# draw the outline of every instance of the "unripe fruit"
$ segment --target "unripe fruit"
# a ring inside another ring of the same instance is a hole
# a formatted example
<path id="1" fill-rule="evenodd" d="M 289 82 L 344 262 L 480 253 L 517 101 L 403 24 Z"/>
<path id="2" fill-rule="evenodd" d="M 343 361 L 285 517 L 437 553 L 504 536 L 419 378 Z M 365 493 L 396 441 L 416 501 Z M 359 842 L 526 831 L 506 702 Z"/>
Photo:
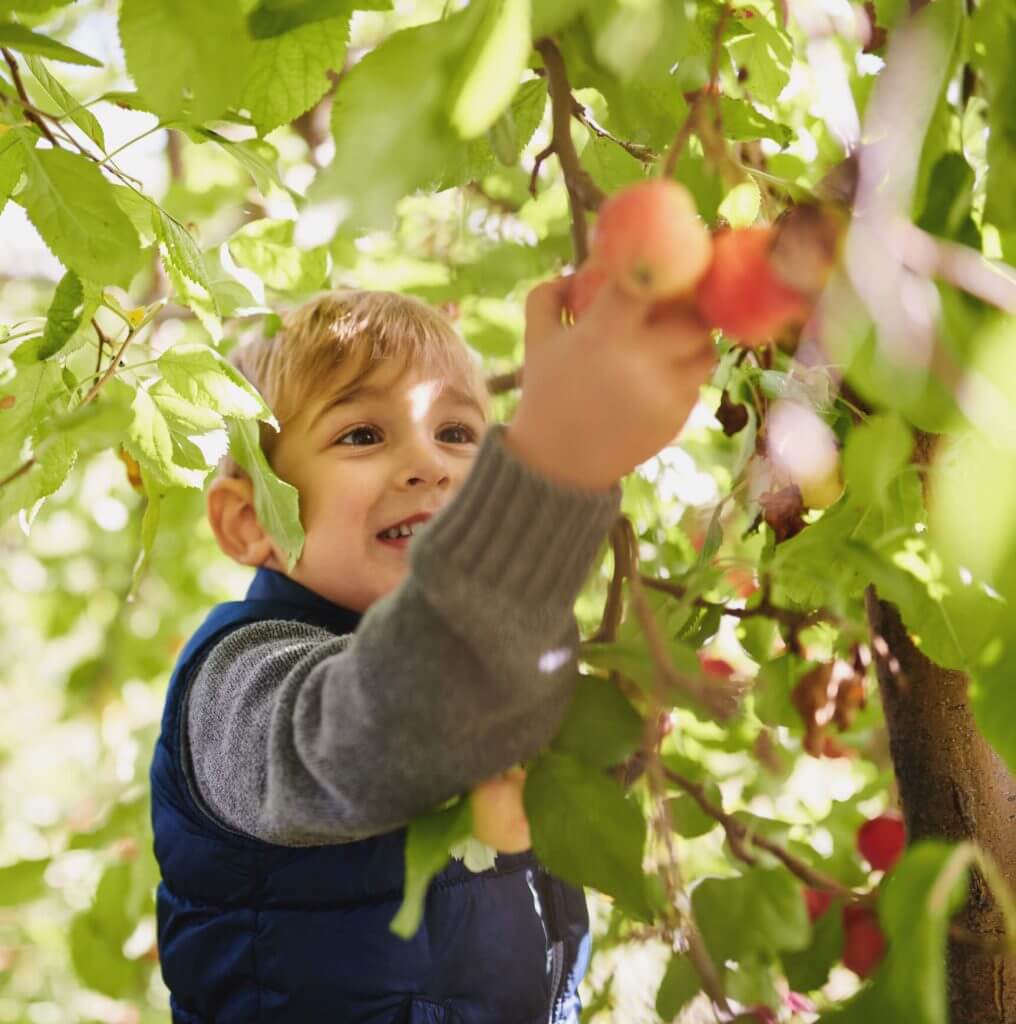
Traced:
<path id="1" fill-rule="evenodd" d="M 894 812 L 888 812 L 864 823 L 857 832 L 858 848 L 861 854 L 871 865 L 873 869 L 887 871 L 892 867 L 902 854 L 905 847 L 905 829 L 901 816 Z"/>
<path id="2" fill-rule="evenodd" d="M 693 198 L 683 186 L 666 179 L 654 178 L 631 185 L 612 195 L 600 208 L 593 243 L 593 257 L 618 284 L 632 294 L 647 301 L 666 300 L 690 291 L 709 266 L 712 249 L 711 235 L 698 216 Z"/>
<path id="3" fill-rule="evenodd" d="M 882 961 L 885 953 L 885 937 L 880 927 L 874 911 L 865 907 L 844 907 L 844 947 L 841 959 L 845 966 L 863 979 L 869 977 Z"/>
<path id="4" fill-rule="evenodd" d="M 714 236 L 712 259 L 708 269 L 696 288 L 696 302 L 700 313 L 706 322 L 728 334 L 743 345 L 756 346 L 772 341 L 791 325 L 802 324 L 810 313 L 810 306 L 799 293 L 784 283 L 776 274 L 769 261 L 769 248 L 773 237 L 771 227 L 752 227 L 721 232 Z"/>
<path id="5" fill-rule="evenodd" d="M 593 260 L 587 260 L 580 267 L 576 273 L 567 279 L 569 283 L 565 298 L 565 305 L 575 320 L 579 319 L 592 303 L 601 288 L 608 279 L 606 272 L 600 264 Z"/>
<path id="6" fill-rule="evenodd" d="M 516 767 L 477 785 L 471 792 L 470 797 L 473 821 L 473 836 L 502 853 L 519 853 L 531 848 L 531 835 L 523 803 L 523 793 L 526 776 L 524 769 Z"/>

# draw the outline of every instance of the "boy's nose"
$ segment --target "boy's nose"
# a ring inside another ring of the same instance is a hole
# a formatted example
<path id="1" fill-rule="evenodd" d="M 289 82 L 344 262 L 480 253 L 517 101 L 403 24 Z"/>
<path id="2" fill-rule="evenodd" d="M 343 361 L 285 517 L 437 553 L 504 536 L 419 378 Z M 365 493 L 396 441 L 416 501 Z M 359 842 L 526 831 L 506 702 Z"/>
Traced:
<path id="1" fill-rule="evenodd" d="M 447 460 L 443 453 L 432 444 L 424 442 L 414 445 L 406 460 L 402 475 L 405 482 L 412 487 L 422 484 L 438 484 L 447 483 L 450 479 L 450 472 Z"/>

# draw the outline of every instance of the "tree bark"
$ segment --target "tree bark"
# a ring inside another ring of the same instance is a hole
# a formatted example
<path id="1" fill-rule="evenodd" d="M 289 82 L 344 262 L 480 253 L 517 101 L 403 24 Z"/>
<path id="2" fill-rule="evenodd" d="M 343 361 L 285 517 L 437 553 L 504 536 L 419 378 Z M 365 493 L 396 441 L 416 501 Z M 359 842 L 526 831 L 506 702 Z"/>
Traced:
<path id="1" fill-rule="evenodd" d="M 932 837 L 953 841 L 973 840 L 993 858 L 1010 888 L 1016 891 L 1016 780 L 977 729 L 967 698 L 968 678 L 961 672 L 946 670 L 929 660 L 914 644 L 894 605 L 880 601 L 871 585 L 866 592 L 866 607 L 875 642 L 877 675 L 909 842 Z M 1016 1024 L 1016 957 L 991 952 L 968 941 L 950 940 L 947 969 L 950 1024 Z M 999 942 L 1005 937 L 1004 919 L 981 874 L 973 871 L 967 903 L 954 922 L 989 943 Z"/>

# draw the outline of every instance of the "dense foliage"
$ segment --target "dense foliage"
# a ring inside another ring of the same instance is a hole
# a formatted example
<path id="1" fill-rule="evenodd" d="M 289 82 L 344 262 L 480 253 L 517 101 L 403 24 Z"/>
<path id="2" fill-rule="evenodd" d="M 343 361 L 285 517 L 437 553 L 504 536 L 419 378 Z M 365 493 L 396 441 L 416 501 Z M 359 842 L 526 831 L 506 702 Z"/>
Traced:
<path id="1" fill-rule="evenodd" d="M 601 197 L 660 172 L 685 184 L 709 227 L 765 224 L 807 199 L 834 213 L 836 266 L 801 334 L 748 353 L 720 336 L 718 370 L 680 441 L 624 481 L 623 519 L 578 604 L 584 677 L 564 731 L 529 768 L 525 799 L 538 855 L 555 871 L 589 888 L 596 938 L 584 1020 L 712 1019 L 752 1009 L 756 1020 L 944 1023 L 946 934 L 973 870 L 1005 909 L 1010 943 L 1016 931 L 1006 879 L 977 843 L 926 839 L 897 854 L 860 826 L 898 803 L 875 672 L 892 679 L 894 661 L 872 615 L 873 595 L 895 604 L 921 652 L 939 667 L 968 673 L 977 726 L 1011 770 L 1016 768 L 1016 321 L 1016 177 L 1016 100 L 1009 65 L 1016 49 L 1014 0 L 899 2 L 716 0 L 121 0 L 0 0 L 0 656 L 0 1021 L 149 1023 L 168 1019 L 155 948 L 147 770 L 173 656 L 212 604 L 241 595 L 250 574 L 221 556 L 203 518 L 202 485 L 226 446 L 257 480 L 260 513 L 294 557 L 302 539 L 295 492 L 270 472 L 256 441 L 269 410 L 222 358 L 247 333 L 277 330 L 279 310 L 331 285 L 402 289 L 443 307 L 496 380 L 496 413 L 510 417 L 527 289 L 578 264 Z M 412 930 L 427 877 L 463 845 L 470 819 L 456 802 L 411 827 L 408 897 L 395 926 Z M 833 492 L 811 498 L 802 465 L 831 451 Z M 810 252 L 789 263 L 806 275 Z"/>

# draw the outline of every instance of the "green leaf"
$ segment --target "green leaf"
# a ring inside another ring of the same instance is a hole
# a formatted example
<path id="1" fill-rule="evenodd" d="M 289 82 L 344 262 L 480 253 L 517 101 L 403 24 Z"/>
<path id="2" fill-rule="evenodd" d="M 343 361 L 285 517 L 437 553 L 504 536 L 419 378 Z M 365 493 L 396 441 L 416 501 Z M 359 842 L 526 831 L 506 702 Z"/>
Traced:
<path id="1" fill-rule="evenodd" d="M 752 868 L 739 877 L 723 879 L 707 878 L 695 887 L 692 893 L 693 911 L 714 961 L 735 960 L 750 954 L 802 949 L 807 945 L 810 934 L 807 912 L 797 880 L 783 868 Z"/>
<path id="2" fill-rule="evenodd" d="M 923 841 L 910 847 L 885 879 L 879 903 L 879 915 L 894 951 L 887 965 L 885 981 L 896 1003 L 902 1007 L 906 998 L 913 1021 L 923 1024 L 946 1024 L 945 962 L 947 933 L 951 917 L 967 901 L 969 876 L 964 848 L 937 841 Z"/>
<path id="3" fill-rule="evenodd" d="M 106 148 L 103 130 L 99 122 L 92 112 L 68 92 L 64 87 L 47 69 L 43 60 L 34 56 L 26 56 L 26 62 L 40 85 L 57 106 L 61 114 L 65 115 L 105 152 Z"/>
<path id="4" fill-rule="evenodd" d="M 776 122 L 762 114 L 747 101 L 721 96 L 720 103 L 724 136 L 731 141 L 742 141 L 769 138 L 784 146 L 792 142 L 793 134 L 790 128 Z"/>
<path id="5" fill-rule="evenodd" d="M 736 22 L 743 32 L 728 39 L 727 48 L 732 59 L 747 72 L 747 86 L 753 98 L 768 106 L 772 106 L 790 79 L 790 69 L 793 57 L 793 47 L 789 36 L 771 23 L 766 15 L 755 9 L 753 18 L 739 17 Z"/>
<path id="6" fill-rule="evenodd" d="M 248 16 L 248 28 L 253 39 L 266 39 L 282 35 L 303 26 L 343 16 L 348 17 L 355 10 L 388 10 L 391 6 L 391 0 L 263 0 Z"/>
<path id="7" fill-rule="evenodd" d="M 0 14 L 5 14 L 11 12 L 19 12 L 31 14 L 41 14 L 51 9 L 64 7 L 76 2 L 76 0 L 0 0 Z"/>
<path id="8" fill-rule="evenodd" d="M 870 983 L 844 1007 L 823 1014 L 823 1024 L 869 1024 L 873 1021 L 907 1020 L 908 1024 L 948 1024 L 946 990 L 946 940 L 951 916 L 967 900 L 970 848 L 926 840 L 909 847 L 884 881 L 879 907 L 881 923 L 889 941 L 886 956 Z"/>
<path id="9" fill-rule="evenodd" d="M 606 767 L 619 764 L 638 748 L 642 740 L 643 726 L 641 718 L 627 699 L 611 681 L 593 676 L 580 676 L 569 710 L 562 725 L 553 742 L 554 749 L 593 767 Z"/>
<path id="10" fill-rule="evenodd" d="M 422 919 L 427 888 L 432 878 L 444 868 L 450 859 L 449 851 L 452 846 L 469 837 L 472 827 L 471 806 L 468 799 L 463 799 L 449 807 L 414 819 L 408 826 L 405 849 L 405 877 L 403 901 L 389 925 L 391 931 L 404 939 L 409 939 L 416 933 Z"/>
<path id="11" fill-rule="evenodd" d="M 864 505 L 880 505 L 890 498 L 890 484 L 907 465 L 913 448 L 913 439 L 911 431 L 901 418 L 892 414 L 874 415 L 850 432 L 844 452 L 843 465 L 851 500 Z"/>
<path id="12" fill-rule="evenodd" d="M 40 444 L 34 455 L 34 462 L 30 469 L 0 488 L 0 525 L 16 512 L 34 507 L 35 503 L 52 494 L 63 484 L 75 462 L 77 453 L 72 441 L 65 437 L 54 437 Z"/>
<path id="13" fill-rule="evenodd" d="M 803 950 L 782 953 L 781 960 L 788 982 L 793 990 L 800 992 L 808 992 L 822 988 L 825 984 L 832 968 L 840 959 L 843 951 L 843 930 L 841 904 L 835 903 L 813 923 L 811 943 Z"/>
<path id="14" fill-rule="evenodd" d="M 41 361 L 40 353 L 45 343 L 44 338 L 40 337 L 22 343 L 12 355 L 12 368 L 5 377 L 0 377 L 0 480 L 23 463 L 25 441 L 34 435 L 54 410 L 62 411 L 69 393 L 56 362 Z"/>
<path id="15" fill-rule="evenodd" d="M 207 473 L 179 466 L 174 459 L 174 447 L 170 429 L 164 417 L 144 387 L 137 387 L 131 406 L 134 416 L 124 438 L 124 446 L 140 465 L 160 487 L 167 488 L 177 486 L 201 488 Z"/>
<path id="16" fill-rule="evenodd" d="M 9 907 L 31 902 L 45 895 L 47 888 L 44 881 L 44 874 L 52 859 L 48 858 L 25 860 L 0 868 L 0 906 Z"/>
<path id="17" fill-rule="evenodd" d="M 923 653 L 944 668 L 965 669 L 969 661 L 945 613 L 941 600 L 932 596 L 927 585 L 910 572 L 890 562 L 873 550 L 855 542 L 848 542 L 841 553 L 858 571 L 860 575 L 875 585 L 879 597 L 896 605 L 906 626 L 915 637 Z"/>
<path id="18" fill-rule="evenodd" d="M 57 285 L 48 311 L 44 333 L 44 342 L 39 352 L 39 359 L 47 359 L 61 350 L 66 343 L 79 327 L 86 306 L 84 292 L 81 281 L 73 271 L 68 271 Z"/>
<path id="19" fill-rule="evenodd" d="M 150 395 L 175 433 L 187 435 L 198 435 L 219 429 L 225 429 L 225 423 L 221 414 L 202 405 L 198 405 L 184 399 L 163 380 L 159 380 L 148 389 Z"/>
<path id="20" fill-rule="evenodd" d="M 213 4 L 201 0 L 123 0 L 120 15 L 120 35 L 128 70 L 151 109 L 165 120 L 181 118 L 199 123 L 222 114 L 239 100 L 254 53 L 254 46 L 247 36 L 244 14 L 237 0 L 217 0 Z"/>
<path id="21" fill-rule="evenodd" d="M 77 976 L 85 986 L 113 998 L 120 998 L 141 992 L 146 974 L 144 963 L 129 960 L 123 955 L 122 946 L 137 925 L 129 909 L 131 890 L 131 869 L 129 864 L 113 864 L 106 868 L 100 881 L 92 908 L 74 916 L 70 928 L 70 945 L 71 959 Z"/>
<path id="22" fill-rule="evenodd" d="M 679 835 L 687 839 L 696 838 L 707 834 L 717 827 L 718 823 L 716 819 L 705 812 L 690 795 L 682 791 L 681 795 L 668 799 L 668 806 L 674 831 Z M 716 782 L 711 779 L 705 779 L 702 783 L 705 790 L 705 796 L 714 804 L 722 808 L 723 804 L 722 794 Z"/>
<path id="23" fill-rule="evenodd" d="M 456 69 L 455 63 L 475 26 L 480 6 L 472 6 L 444 20 L 396 32 L 358 62 L 344 78 L 332 106 L 332 129 L 337 149 L 332 163 L 318 175 L 308 193 L 312 200 L 340 199 L 348 206 L 347 223 L 357 227 L 388 226 L 397 201 L 414 190 L 438 181 L 447 174 L 447 162 L 461 152 L 461 141 L 447 120 L 447 89 Z"/>
<path id="24" fill-rule="evenodd" d="M 11 22 L 0 22 L 0 45 L 23 54 L 36 54 L 60 62 L 101 68 L 103 63 L 90 56 L 46 36 L 38 34 L 19 24 Z"/>
<path id="25" fill-rule="evenodd" d="M 131 425 L 133 414 L 128 396 L 134 392 L 128 387 L 110 387 L 107 381 L 107 386 L 89 403 L 62 415 L 48 418 L 38 435 L 40 439 L 58 434 L 64 439 L 73 443 L 75 450 L 81 455 L 118 447 Z"/>
<path id="26" fill-rule="evenodd" d="M 544 36 L 553 34 L 563 28 L 595 0 L 536 0 L 532 14 L 532 35 L 534 40 Z"/>
<path id="27" fill-rule="evenodd" d="M 687 1004 L 701 991 L 702 983 L 688 956 L 681 954 L 673 954 L 670 959 L 657 993 L 655 1006 L 657 1014 L 665 1021 L 672 1021 Z"/>
<path id="28" fill-rule="evenodd" d="M 230 254 L 239 265 L 256 272 L 270 288 L 287 292 L 312 292 L 326 285 L 330 266 L 327 246 L 320 246 L 305 250 L 298 249 L 293 242 L 295 221 L 263 219 L 244 226 L 227 241 Z"/>
<path id="29" fill-rule="evenodd" d="M 275 37 L 255 42 L 245 77 L 240 102 L 248 110 L 261 136 L 284 124 L 288 123 L 312 107 L 330 88 L 327 71 L 343 69 L 349 19 L 342 17 L 316 22 Z"/>
<path id="30" fill-rule="evenodd" d="M 271 468 L 260 445 L 258 428 L 255 422 L 227 416 L 230 454 L 253 481 L 256 513 L 258 520 L 280 546 L 287 557 L 287 571 L 291 571 L 296 564 L 303 546 L 304 533 L 299 516 L 299 495 L 296 488 L 280 479 Z"/>
<path id="31" fill-rule="evenodd" d="M 507 107 L 517 89 L 530 54 L 530 0 L 482 0 L 483 17 L 463 55 L 459 79 L 452 89 L 450 113 L 451 122 L 463 138 L 474 138 L 487 130 Z"/>
<path id="32" fill-rule="evenodd" d="M 524 792 L 524 803 L 532 834 L 534 853 L 549 870 L 574 884 L 591 886 L 614 897 L 627 913 L 640 920 L 649 920 L 651 913 L 642 864 L 646 832 L 645 820 L 636 804 L 626 798 L 620 784 L 606 775 L 590 771 L 589 766 L 572 757 L 554 752 L 546 752 L 537 759 L 529 771 Z"/>
<path id="33" fill-rule="evenodd" d="M 208 140 L 215 143 L 250 174 L 259 192 L 264 196 L 268 195 L 273 184 L 286 191 L 293 197 L 303 199 L 285 185 L 280 175 L 278 167 L 279 153 L 272 144 L 262 139 L 256 139 L 233 141 L 209 129 L 195 129 L 187 134 L 198 143 Z"/>
<path id="34" fill-rule="evenodd" d="M 132 569 L 131 580 L 128 591 L 127 600 L 133 600 L 140 582 L 151 561 L 152 552 L 160 523 L 163 495 L 156 482 L 151 479 L 143 467 L 140 468 L 146 496 L 145 508 L 142 521 L 140 549 Z"/>
<path id="35" fill-rule="evenodd" d="M 61 262 L 81 278 L 126 288 L 140 267 L 141 252 L 137 233 L 117 203 L 112 189 L 94 162 L 83 156 L 60 149 L 25 149 L 27 184 L 17 198 L 48 247 Z"/>
<path id="36" fill-rule="evenodd" d="M 153 231 L 161 244 L 163 256 L 174 264 L 177 270 L 202 288 L 208 295 L 214 306 L 211 282 L 202 259 L 201 253 L 194 239 L 186 229 L 158 206 L 152 206 Z"/>
<path id="37" fill-rule="evenodd" d="M 0 129 L 0 213 L 2 213 L 7 201 L 12 195 L 22 177 L 25 160 L 23 143 L 34 146 L 35 141 L 28 129 L 11 129 L 3 125 Z"/>
<path id="38" fill-rule="evenodd" d="M 159 359 L 158 367 L 169 386 L 192 405 L 201 406 L 221 415 L 249 419 L 273 420 L 270 411 L 259 394 L 240 372 L 215 350 L 207 346 L 195 343 L 182 343 L 167 349 Z"/>

